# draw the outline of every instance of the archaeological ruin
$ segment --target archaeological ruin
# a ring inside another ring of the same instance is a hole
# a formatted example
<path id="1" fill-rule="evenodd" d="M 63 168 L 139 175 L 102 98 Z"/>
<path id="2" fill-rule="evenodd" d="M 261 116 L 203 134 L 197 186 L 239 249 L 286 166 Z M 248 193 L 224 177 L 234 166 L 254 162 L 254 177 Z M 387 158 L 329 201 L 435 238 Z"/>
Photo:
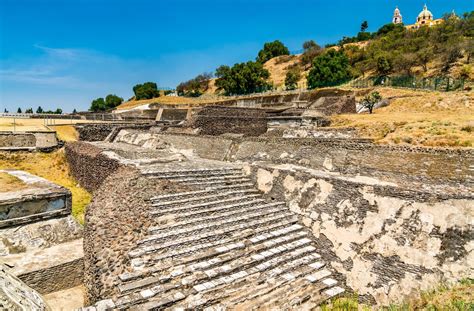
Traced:
<path id="1" fill-rule="evenodd" d="M 474 275 L 474 150 L 376 145 L 370 139 L 362 138 L 351 128 L 330 128 L 329 115 L 356 112 L 355 95 L 351 92 L 334 89 L 291 95 L 246 97 L 195 107 L 173 107 L 169 105 L 150 107 L 145 115 L 137 109 L 128 113 L 152 116 L 142 123 L 102 123 L 76 125 L 81 141 L 65 143 L 65 152 L 71 175 L 94 196 L 86 211 L 84 227 L 78 224 L 70 216 L 71 194 L 67 189 L 22 171 L 4 171 L 21 179 L 25 186 L 2 194 L 0 201 L 0 257 L 3 264 L 0 279 L 5 284 L 0 295 L 0 306 L 12 305 L 14 310 L 47 310 L 42 295 L 82 285 L 84 289 L 83 310 L 214 310 L 237 309 L 308 310 L 341 296 L 353 296 L 370 305 L 387 305 L 443 282 L 451 282 Z"/>

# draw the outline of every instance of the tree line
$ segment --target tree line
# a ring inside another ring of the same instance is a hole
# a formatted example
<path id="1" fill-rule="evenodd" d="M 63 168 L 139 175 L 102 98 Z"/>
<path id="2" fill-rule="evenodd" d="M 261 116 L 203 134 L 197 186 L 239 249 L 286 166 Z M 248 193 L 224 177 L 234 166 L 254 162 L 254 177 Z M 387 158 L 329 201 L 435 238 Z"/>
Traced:
<path id="1" fill-rule="evenodd" d="M 37 114 L 63 114 L 63 110 L 60 108 L 55 109 L 57 110 L 42 110 L 44 109 L 40 106 L 39 105 L 35 112 L 34 113 L 33 108 L 28 108 L 23 111 L 19 106 L 16 112 L 16 113 L 21 114 L 21 113 L 30 114 L 36 113 Z M 9 113 L 9 112 L 5 107 L 4 112 L 5 113 Z M 73 113 L 77 113 L 76 109 L 74 109 Z"/>
<path id="2" fill-rule="evenodd" d="M 302 77 L 302 72 L 309 69 L 307 80 L 309 89 L 327 86 L 336 86 L 358 77 L 368 75 L 384 76 L 394 74 L 413 76 L 415 67 L 422 68 L 422 74 L 427 74 L 429 63 L 442 63 L 436 75 L 450 75 L 454 65 L 464 59 L 464 64 L 458 74 L 460 78 L 469 78 L 472 72 L 472 61 L 474 53 L 474 10 L 457 17 L 447 13 L 443 18 L 445 22 L 432 27 L 422 27 L 416 30 L 408 29 L 402 24 L 386 24 L 374 32 L 367 32 L 369 26 L 367 21 L 362 22 L 359 33 L 353 37 L 344 37 L 336 44 L 328 44 L 323 48 L 312 40 L 304 42 L 302 55 L 297 63 L 288 67 L 285 79 L 285 88 L 296 89 Z M 215 74 L 200 75 L 179 85 L 179 96 L 199 96 L 207 90 L 209 79 L 216 77 L 215 85 L 224 95 L 240 95 L 264 91 L 274 87 L 269 81 L 270 74 L 263 64 L 275 57 L 290 54 L 288 49 L 280 40 L 264 43 L 255 60 L 236 64 L 232 66 L 223 65 L 217 68 Z M 365 47 L 353 43 L 368 41 Z"/>

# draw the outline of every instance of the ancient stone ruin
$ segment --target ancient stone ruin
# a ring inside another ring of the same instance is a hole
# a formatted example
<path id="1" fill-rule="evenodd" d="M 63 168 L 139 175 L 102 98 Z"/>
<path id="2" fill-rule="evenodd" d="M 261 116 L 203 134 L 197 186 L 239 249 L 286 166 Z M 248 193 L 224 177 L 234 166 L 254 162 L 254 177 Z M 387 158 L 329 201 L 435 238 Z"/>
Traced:
<path id="1" fill-rule="evenodd" d="M 173 309 L 199 310 L 252 309 L 310 309 L 337 297 L 356 294 L 360 300 L 368 304 L 385 305 L 402 300 L 416 292 L 473 275 L 473 251 L 474 153 L 470 148 L 465 150 L 378 145 L 367 139 L 358 138 L 354 130 L 325 128 L 325 115 L 351 110 L 352 94 L 333 92 L 329 95 L 317 98 L 277 99 L 253 99 L 252 109 L 244 110 L 238 106 L 203 107 L 186 114 L 189 119 L 136 126 L 132 124 L 80 126 L 85 141 L 69 143 L 65 147 L 67 160 L 75 179 L 93 194 L 93 200 L 87 209 L 83 231 L 70 223 L 66 212 L 69 195 L 65 193 L 64 206 L 53 211 L 48 202 L 27 210 L 21 209 L 26 214 L 13 217 L 14 203 L 9 201 L 5 221 L 22 221 L 25 225 L 14 230 L 28 230 L 44 240 L 40 247 L 15 231 L 2 232 L 10 237 L 4 247 L 5 259 L 16 257 L 12 268 L 20 271 L 19 262 L 28 262 L 29 252 L 49 258 L 66 252 L 61 264 L 45 261 L 40 264 L 42 272 L 16 272 L 20 279 L 41 293 L 45 293 L 59 281 L 43 271 L 51 271 L 74 282 L 80 273 L 86 296 L 85 310 L 150 310 Z M 46 221 L 57 228 L 53 242 L 41 236 Z M 71 272 L 68 262 L 83 260 L 83 271 Z M 70 254 L 74 243 L 84 245 L 80 254 Z M 52 220 L 45 216 L 58 213 Z M 20 248 L 16 255 L 10 250 Z"/>

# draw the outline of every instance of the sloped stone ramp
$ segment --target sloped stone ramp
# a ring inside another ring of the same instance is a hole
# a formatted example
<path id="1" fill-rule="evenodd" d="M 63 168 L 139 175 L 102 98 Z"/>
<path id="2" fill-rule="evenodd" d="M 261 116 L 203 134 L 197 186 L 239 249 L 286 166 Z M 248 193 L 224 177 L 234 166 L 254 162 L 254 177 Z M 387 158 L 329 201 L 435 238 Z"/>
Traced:
<path id="1" fill-rule="evenodd" d="M 238 309 L 244 310 L 273 308 L 282 309 L 291 309 L 316 306 L 328 299 L 344 292 L 343 287 L 332 277 L 332 273 L 319 254 L 310 231 L 303 226 L 296 215 L 290 211 L 284 202 L 266 202 L 248 177 L 244 176 L 239 168 L 215 168 L 210 169 L 163 171 L 147 171 L 149 178 L 161 178 L 196 186 L 198 190 L 158 196 L 152 199 L 151 213 L 156 220 L 156 225 L 148 229 L 148 235 L 137 244 L 129 253 L 131 260 L 131 271 L 120 275 L 119 296 L 99 303 L 91 308 L 147 310 L 176 309 L 205 309 L 209 310 Z"/>

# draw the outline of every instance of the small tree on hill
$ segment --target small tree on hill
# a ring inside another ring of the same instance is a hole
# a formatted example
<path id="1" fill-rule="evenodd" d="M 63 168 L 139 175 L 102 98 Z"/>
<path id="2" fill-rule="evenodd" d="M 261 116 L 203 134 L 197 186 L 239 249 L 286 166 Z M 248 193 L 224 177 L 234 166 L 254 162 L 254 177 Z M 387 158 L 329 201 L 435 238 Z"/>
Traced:
<path id="1" fill-rule="evenodd" d="M 20 107 L 17 109 L 17 113 L 22 113 L 22 109 Z"/>
<path id="2" fill-rule="evenodd" d="M 308 75 L 308 87 L 312 89 L 312 88 L 328 86 L 333 86 L 341 84 L 347 81 L 351 78 L 351 72 L 348 58 L 342 50 L 338 51 L 331 49 L 323 54 L 316 57 L 313 62 L 313 66 Z"/>
<path id="3" fill-rule="evenodd" d="M 376 66 L 377 72 L 381 75 L 386 75 L 390 73 L 392 69 L 392 64 L 390 60 L 384 55 L 380 55 L 376 60 Z"/>
<path id="4" fill-rule="evenodd" d="M 150 99 L 155 98 L 160 96 L 160 94 L 156 83 L 152 82 L 146 82 L 142 84 L 138 84 L 133 87 L 133 91 L 135 95 L 135 100 Z"/>
<path id="5" fill-rule="evenodd" d="M 72 114 L 77 114 L 77 110 L 74 108 L 72 112 Z"/>
<path id="6" fill-rule="evenodd" d="M 372 92 L 372 93 L 365 96 L 361 103 L 363 107 L 364 107 L 368 109 L 370 114 L 372 114 L 375 104 L 379 102 L 382 98 L 382 96 L 378 93 L 380 92 Z"/>
<path id="7" fill-rule="evenodd" d="M 113 94 L 108 94 L 105 99 L 105 103 L 106 109 L 112 109 L 118 106 L 123 103 L 123 98 Z"/>
<path id="8" fill-rule="evenodd" d="M 264 68 L 262 63 L 248 61 L 250 62 L 236 64 L 232 67 L 226 66 L 220 66 L 216 71 L 216 75 L 217 79 L 215 84 L 219 90 L 223 90 L 226 95 L 238 95 L 247 94 L 264 91 L 270 87 L 267 80 L 270 76 L 269 72 Z"/>
<path id="9" fill-rule="evenodd" d="M 263 64 L 272 58 L 282 55 L 288 55 L 290 54 L 288 49 L 281 41 L 277 40 L 276 40 L 272 42 L 265 43 L 263 49 L 259 51 L 257 59 L 257 61 Z"/>
<path id="10" fill-rule="evenodd" d="M 89 111 L 94 112 L 104 111 L 106 110 L 106 106 L 105 102 L 103 98 L 96 98 L 98 99 L 94 99 L 91 103 L 91 107 L 90 105 Z"/>
<path id="11" fill-rule="evenodd" d="M 286 73 L 285 82 L 285 86 L 287 90 L 294 90 L 297 88 L 299 80 L 301 79 L 301 72 L 298 67 L 296 67 L 291 69 Z"/>
<path id="12" fill-rule="evenodd" d="M 304 51 L 302 56 L 301 61 L 303 65 L 311 64 L 315 57 L 321 54 L 322 50 L 320 46 L 314 41 L 313 40 L 309 40 L 309 41 L 304 42 L 303 47 Z"/>
<path id="13" fill-rule="evenodd" d="M 367 21 L 363 21 L 365 22 L 362 22 L 360 30 L 362 32 L 366 32 L 366 30 L 367 30 L 369 26 Z"/>
<path id="14" fill-rule="evenodd" d="M 43 110 L 41 106 L 39 106 L 36 111 L 37 114 L 39 114 L 43 113 Z"/>

